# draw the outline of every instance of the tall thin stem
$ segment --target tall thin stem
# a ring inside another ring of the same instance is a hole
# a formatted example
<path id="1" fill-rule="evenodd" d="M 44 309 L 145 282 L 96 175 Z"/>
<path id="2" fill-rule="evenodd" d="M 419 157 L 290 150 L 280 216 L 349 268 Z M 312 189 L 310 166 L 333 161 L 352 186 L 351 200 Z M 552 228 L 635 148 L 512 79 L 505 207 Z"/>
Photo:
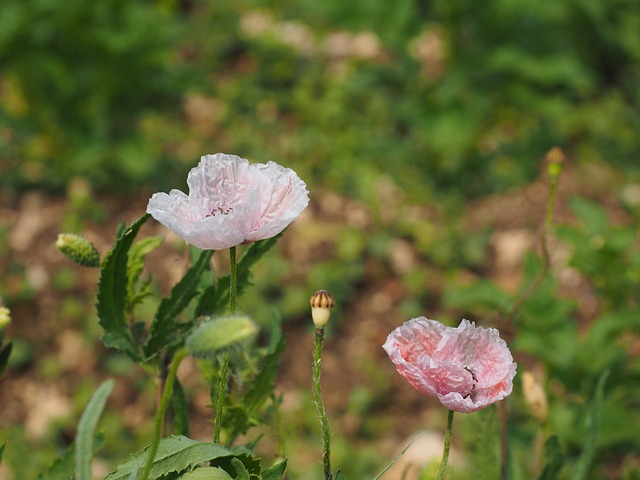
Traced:
<path id="1" fill-rule="evenodd" d="M 323 458 L 324 474 L 325 480 L 333 480 L 330 462 L 330 430 L 326 412 L 322 397 L 320 381 L 321 371 L 321 356 L 324 339 L 324 328 L 316 328 L 315 333 L 315 343 L 313 367 L 313 390 L 314 398 L 320 422 L 323 439 Z"/>
<path id="2" fill-rule="evenodd" d="M 453 424 L 454 412 L 453 410 L 449 410 L 448 415 L 447 425 L 444 442 L 444 446 L 442 458 L 438 472 L 435 480 L 444 480 L 446 473 L 449 456 Z"/>
<path id="3" fill-rule="evenodd" d="M 237 299 L 237 271 L 236 250 L 237 246 L 234 246 L 229 249 L 230 257 L 230 294 L 229 298 L 230 302 L 230 311 L 233 315 L 236 311 Z"/>
<path id="4" fill-rule="evenodd" d="M 149 451 L 141 478 L 143 480 L 147 480 L 149 476 L 159 445 L 162 432 L 164 417 L 171 399 L 173 388 L 177 374 L 178 368 L 181 362 L 187 354 L 186 347 L 175 353 L 165 383 L 161 399 L 154 421 L 154 436 Z"/>
<path id="5" fill-rule="evenodd" d="M 223 417 L 224 401 L 226 393 L 228 378 L 228 370 L 230 357 L 228 351 L 224 355 L 223 362 L 216 401 L 215 412 L 215 422 L 213 440 L 214 443 L 219 443 Z"/>

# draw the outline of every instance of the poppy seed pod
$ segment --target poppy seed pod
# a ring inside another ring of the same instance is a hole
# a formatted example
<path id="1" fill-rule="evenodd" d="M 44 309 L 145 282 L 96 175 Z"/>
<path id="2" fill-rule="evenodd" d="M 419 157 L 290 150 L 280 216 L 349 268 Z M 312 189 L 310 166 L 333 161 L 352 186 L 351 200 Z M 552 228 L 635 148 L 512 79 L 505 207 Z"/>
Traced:
<path id="1" fill-rule="evenodd" d="M 318 290 L 310 299 L 310 304 L 312 312 L 312 318 L 316 328 L 324 328 L 329 321 L 331 310 L 335 304 L 335 301 L 331 293 L 326 290 Z"/>

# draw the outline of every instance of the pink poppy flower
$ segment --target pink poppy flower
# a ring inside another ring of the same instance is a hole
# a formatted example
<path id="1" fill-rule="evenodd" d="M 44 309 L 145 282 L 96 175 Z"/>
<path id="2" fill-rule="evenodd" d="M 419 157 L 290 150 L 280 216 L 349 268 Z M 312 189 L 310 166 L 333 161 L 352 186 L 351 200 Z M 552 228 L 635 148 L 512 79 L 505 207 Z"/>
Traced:
<path id="1" fill-rule="evenodd" d="M 219 154 L 202 156 L 200 163 L 188 173 L 189 195 L 174 189 L 168 193 L 155 193 L 149 201 L 147 210 L 156 220 L 194 246 L 207 250 L 219 250 L 275 236 L 286 228 L 307 207 L 309 200 L 306 185 L 293 170 L 281 166 L 271 161 L 266 164 L 250 164 L 247 160 L 234 155 Z"/>
<path id="2" fill-rule="evenodd" d="M 390 333 L 383 347 L 398 371 L 412 386 L 425 395 L 436 397 L 448 409 L 459 412 L 474 412 L 506 397 L 511 393 L 516 369 L 512 356 L 504 340 L 499 337 L 499 333 L 496 329 L 479 327 L 464 319 L 457 328 L 447 327 L 436 321 L 420 317 L 405 323 Z"/>

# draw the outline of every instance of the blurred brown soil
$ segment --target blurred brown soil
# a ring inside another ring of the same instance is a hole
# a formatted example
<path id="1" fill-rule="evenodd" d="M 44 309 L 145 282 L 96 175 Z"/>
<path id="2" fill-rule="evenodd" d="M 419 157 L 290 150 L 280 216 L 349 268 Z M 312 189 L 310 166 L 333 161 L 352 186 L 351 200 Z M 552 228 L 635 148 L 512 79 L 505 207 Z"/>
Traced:
<path id="1" fill-rule="evenodd" d="M 3 198 L 0 204 L 0 229 L 7 232 L 7 251 L 0 251 L 0 278 L 14 318 L 5 337 L 17 340 L 15 351 L 17 364 L 0 379 L 0 429 L 22 424 L 33 441 L 44 438 L 53 421 L 72 426 L 82 407 L 72 400 L 79 389 L 108 377 L 104 367 L 108 352 L 96 341 L 101 333 L 91 314 L 99 271 L 74 266 L 54 248 L 55 240 L 72 209 L 65 198 L 51 198 L 39 193 L 29 193 L 17 198 Z M 405 321 L 400 307 L 410 294 L 401 278 L 408 268 L 425 261 L 410 240 L 398 236 L 388 259 L 365 258 L 365 278 L 354 287 L 356 292 L 326 341 L 323 362 L 325 402 L 335 418 L 335 429 L 347 435 L 360 436 L 366 419 L 349 405 L 350 394 L 360 386 L 374 391 L 367 413 L 387 422 L 389 432 L 381 445 L 392 450 L 407 436 L 428 424 L 442 425 L 443 419 L 433 420 L 434 402 L 419 395 L 397 375 L 381 348 L 388 332 Z M 520 287 L 522 255 L 537 247 L 538 229 L 543 220 L 547 196 L 546 184 L 540 180 L 529 186 L 470 203 L 463 221 L 470 234 L 492 228 L 491 248 L 482 272 L 462 272 L 468 282 L 484 274 L 512 293 Z M 360 203 L 326 191 L 314 192 L 310 208 L 291 226 L 277 248 L 302 272 L 334 254 L 330 231 L 346 224 L 370 233 L 374 228 L 392 228 L 398 214 L 414 215 L 445 227 L 446 223 L 431 206 L 402 205 L 401 195 L 389 186 L 380 189 L 381 211 L 393 211 L 388 217 L 374 221 L 373 211 Z M 279 387 L 285 398 L 284 408 L 299 409 L 300 393 L 310 386 L 312 333 L 306 320 L 285 323 L 289 346 L 282 360 Z M 566 172 L 562 178 L 556 218 L 559 222 L 571 221 L 565 199 L 577 193 L 596 198 L 610 210 L 612 218 L 624 218 L 611 189 L 612 173 L 605 170 L 596 175 L 588 171 Z M 124 423 L 133 430 L 149 421 L 155 400 L 152 391 L 138 388 L 143 374 L 132 368 L 121 377 L 109 402 L 110 410 L 121 413 Z M 144 212 L 150 191 L 133 198 L 96 200 L 107 214 L 107 220 L 85 223 L 82 233 L 104 253 L 109 249 L 119 220 L 129 223 Z M 175 245 L 180 242 L 155 222 L 147 222 L 140 235 L 164 234 L 167 240 L 163 252 L 155 256 L 149 268 L 159 279 L 165 292 L 179 277 L 183 263 Z M 563 270 L 561 248 L 554 262 L 566 294 L 581 298 L 583 321 L 588 322 L 598 308 L 596 300 L 580 279 Z M 206 389 L 193 397 L 194 437 L 208 437 L 211 428 Z M 186 386 L 199 384 L 197 367 L 187 361 L 180 372 Z M 439 318 L 438 292 L 433 292 L 434 303 L 423 307 L 430 318 Z M 73 427 L 65 427 L 66 436 L 73 438 Z"/>

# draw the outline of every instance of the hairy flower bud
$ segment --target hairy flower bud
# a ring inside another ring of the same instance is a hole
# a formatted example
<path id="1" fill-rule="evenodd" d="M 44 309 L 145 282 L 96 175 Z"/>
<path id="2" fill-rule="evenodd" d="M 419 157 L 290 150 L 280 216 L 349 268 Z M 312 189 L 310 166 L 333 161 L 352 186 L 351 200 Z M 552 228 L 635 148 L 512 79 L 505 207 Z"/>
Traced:
<path id="1" fill-rule="evenodd" d="M 524 399 L 531 416 L 540 423 L 544 423 L 548 417 L 548 406 L 547 397 L 540 383 L 536 378 L 533 373 L 526 371 L 522 373 L 522 386 Z"/>
<path id="2" fill-rule="evenodd" d="M 310 302 L 312 314 L 312 317 L 315 327 L 320 329 L 325 327 L 329 320 L 332 307 L 335 305 L 335 301 L 331 293 L 326 290 L 319 290 L 310 298 Z"/>
<path id="3" fill-rule="evenodd" d="M 186 345 L 191 355 L 198 358 L 205 358 L 213 356 L 222 350 L 230 348 L 254 337 L 258 332 L 258 327 L 248 316 L 240 315 L 215 317 L 199 325 L 189 336 L 186 341 Z"/>
<path id="4" fill-rule="evenodd" d="M 58 235 L 58 238 L 56 242 L 56 248 L 66 256 L 82 266 L 91 267 L 98 267 L 100 264 L 100 256 L 96 248 L 87 240 L 79 235 L 63 233 Z"/>

